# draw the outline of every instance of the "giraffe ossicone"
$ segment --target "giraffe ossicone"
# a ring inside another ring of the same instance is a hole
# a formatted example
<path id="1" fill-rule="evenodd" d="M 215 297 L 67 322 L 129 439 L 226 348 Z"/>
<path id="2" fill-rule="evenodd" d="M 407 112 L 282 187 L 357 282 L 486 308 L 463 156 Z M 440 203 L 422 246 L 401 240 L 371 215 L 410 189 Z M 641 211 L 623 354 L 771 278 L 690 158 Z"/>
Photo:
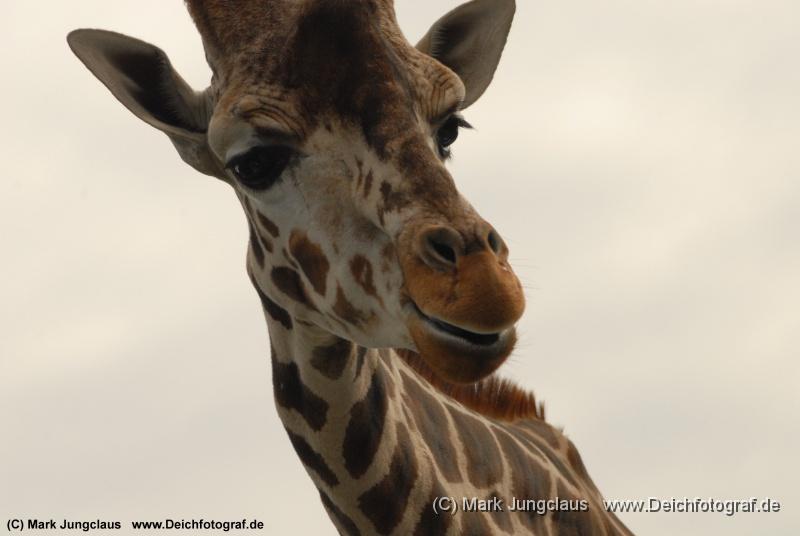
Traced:
<path id="1" fill-rule="evenodd" d="M 572 443 L 544 421 L 533 395 L 491 375 L 512 352 L 516 339 L 515 326 L 525 308 L 522 289 L 508 262 L 508 249 L 497 231 L 460 195 L 445 164 L 460 129 L 469 125 L 460 114 L 485 92 L 499 62 L 515 12 L 514 0 L 471 0 L 439 19 L 415 47 L 408 43 L 398 27 L 392 0 L 187 0 L 188 9 L 200 33 L 213 77 L 207 90 L 195 93 L 176 72 L 163 51 L 137 39 L 102 30 L 76 30 L 67 37 L 71 49 L 126 107 L 143 120 L 167 134 L 186 163 L 229 184 L 242 204 L 250 231 L 246 270 L 262 303 L 268 325 L 276 405 L 290 441 L 319 491 L 324 507 L 340 534 L 626 534 L 623 524 L 602 509 L 602 497 L 592 483 Z M 518 500 L 581 499 L 591 506 L 587 511 L 532 512 L 488 511 L 439 516 L 432 508 L 436 496 L 488 499 L 495 505 Z"/>

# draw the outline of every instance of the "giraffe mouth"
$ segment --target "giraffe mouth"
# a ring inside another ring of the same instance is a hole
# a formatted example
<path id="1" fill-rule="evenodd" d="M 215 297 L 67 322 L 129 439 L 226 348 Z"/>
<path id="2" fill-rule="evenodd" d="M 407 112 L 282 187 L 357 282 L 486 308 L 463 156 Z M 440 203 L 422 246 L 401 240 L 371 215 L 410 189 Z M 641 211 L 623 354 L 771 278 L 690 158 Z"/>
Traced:
<path id="1" fill-rule="evenodd" d="M 450 339 L 455 339 L 460 342 L 465 342 L 471 345 L 486 348 L 490 348 L 499 344 L 508 330 L 504 332 L 481 333 L 468 330 L 435 317 L 425 314 L 415 303 L 411 302 L 413 311 L 424 323 L 427 327 L 431 329 L 438 335 Z"/>
<path id="2" fill-rule="evenodd" d="M 501 365 L 512 351 L 516 341 L 516 331 L 513 326 L 494 332 L 477 332 L 439 319 L 424 312 L 410 299 L 406 306 L 408 315 L 408 327 L 417 351 L 438 376 L 447 381 L 462 384 L 470 384 L 487 377 Z"/>

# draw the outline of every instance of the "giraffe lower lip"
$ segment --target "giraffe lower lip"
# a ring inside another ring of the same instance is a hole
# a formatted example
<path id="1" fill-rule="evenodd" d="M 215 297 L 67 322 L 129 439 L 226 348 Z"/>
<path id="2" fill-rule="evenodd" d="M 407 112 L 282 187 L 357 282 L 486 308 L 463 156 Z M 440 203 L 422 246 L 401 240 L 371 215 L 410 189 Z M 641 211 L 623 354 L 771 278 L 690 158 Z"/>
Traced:
<path id="1" fill-rule="evenodd" d="M 429 316 L 422 312 L 416 304 L 413 304 L 414 312 L 430 327 L 439 333 L 467 342 L 475 346 L 488 347 L 496 345 L 502 339 L 502 333 L 478 333 L 467 330 L 433 317 Z"/>

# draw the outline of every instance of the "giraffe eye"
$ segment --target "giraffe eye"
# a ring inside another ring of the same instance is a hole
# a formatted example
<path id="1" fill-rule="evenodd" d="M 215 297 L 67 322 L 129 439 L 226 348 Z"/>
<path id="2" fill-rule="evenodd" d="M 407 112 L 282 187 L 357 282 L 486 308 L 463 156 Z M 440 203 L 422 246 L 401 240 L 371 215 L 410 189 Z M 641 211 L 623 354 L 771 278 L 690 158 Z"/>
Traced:
<path id="1" fill-rule="evenodd" d="M 439 153 L 442 158 L 448 158 L 451 152 L 450 147 L 458 138 L 460 128 L 471 128 L 471 125 L 458 115 L 453 115 L 440 127 L 436 134 L 436 140 Z"/>
<path id="2" fill-rule="evenodd" d="M 233 158 L 226 167 L 231 170 L 241 184 L 249 188 L 256 190 L 268 189 L 278 180 L 294 154 L 294 150 L 285 146 L 260 146 L 252 149 L 243 154 Z"/>

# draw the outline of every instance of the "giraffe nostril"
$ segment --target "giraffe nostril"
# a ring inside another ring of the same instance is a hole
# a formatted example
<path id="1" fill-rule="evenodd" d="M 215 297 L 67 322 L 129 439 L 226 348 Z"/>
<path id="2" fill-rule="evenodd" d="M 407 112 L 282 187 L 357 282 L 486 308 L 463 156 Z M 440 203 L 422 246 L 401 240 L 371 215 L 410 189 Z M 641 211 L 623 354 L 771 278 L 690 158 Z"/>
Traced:
<path id="1" fill-rule="evenodd" d="M 492 251 L 497 255 L 499 255 L 502 249 L 502 241 L 499 236 L 493 228 L 489 233 L 487 237 L 487 241 Z"/>
<path id="2" fill-rule="evenodd" d="M 420 244 L 420 256 L 425 263 L 434 268 L 441 269 L 450 270 L 454 268 L 463 250 L 463 240 L 459 234 L 454 230 L 448 227 L 434 227 L 428 229 L 422 233 Z"/>
<path id="3" fill-rule="evenodd" d="M 432 240 L 431 245 L 433 249 L 440 258 L 452 264 L 456 263 L 456 256 L 455 252 L 452 247 L 446 244 Z"/>

